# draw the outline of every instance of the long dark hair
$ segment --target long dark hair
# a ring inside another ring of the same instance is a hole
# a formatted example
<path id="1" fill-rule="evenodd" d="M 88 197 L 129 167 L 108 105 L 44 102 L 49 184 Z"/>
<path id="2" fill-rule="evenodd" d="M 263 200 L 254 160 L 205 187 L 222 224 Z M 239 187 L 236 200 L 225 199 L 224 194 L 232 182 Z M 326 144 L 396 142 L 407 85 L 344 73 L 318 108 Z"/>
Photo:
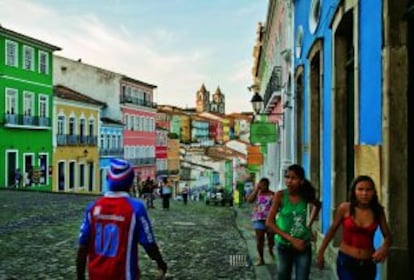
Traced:
<path id="1" fill-rule="evenodd" d="M 350 212 L 351 216 L 355 217 L 355 208 L 358 204 L 358 203 L 355 192 L 357 184 L 360 182 L 365 181 L 369 182 L 374 189 L 375 193 L 369 205 L 370 207 L 373 211 L 375 219 L 378 221 L 383 214 L 384 210 L 383 206 L 380 204 L 378 198 L 375 184 L 372 178 L 366 175 L 361 175 L 356 177 L 353 181 L 351 185 L 350 192 Z"/>
<path id="2" fill-rule="evenodd" d="M 316 201 L 316 191 L 312 184 L 311 183 L 305 176 L 305 172 L 302 166 L 301 166 L 297 164 L 292 164 L 294 165 L 290 165 L 286 170 L 286 174 L 289 171 L 293 172 L 304 182 L 300 185 L 299 190 L 299 194 L 307 203 L 311 203 Z"/>
<path id="3" fill-rule="evenodd" d="M 269 190 L 269 188 L 270 182 L 268 178 L 264 177 L 260 179 L 259 183 L 264 183 L 266 185 L 266 189 Z"/>

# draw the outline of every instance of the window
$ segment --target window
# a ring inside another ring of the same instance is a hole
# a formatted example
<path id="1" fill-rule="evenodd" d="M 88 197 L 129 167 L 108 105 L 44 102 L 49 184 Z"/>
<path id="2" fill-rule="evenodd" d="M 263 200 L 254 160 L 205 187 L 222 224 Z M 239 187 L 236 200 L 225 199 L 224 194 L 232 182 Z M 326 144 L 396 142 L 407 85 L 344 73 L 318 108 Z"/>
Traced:
<path id="1" fill-rule="evenodd" d="M 33 116 L 34 104 L 34 93 L 30 92 L 24 92 L 24 105 L 23 109 L 24 113 L 24 116 Z"/>
<path id="2" fill-rule="evenodd" d="M 79 134 L 81 138 L 85 135 L 85 119 L 80 119 L 79 124 Z"/>
<path id="3" fill-rule="evenodd" d="M 309 29 L 312 35 L 313 34 L 314 34 L 318 26 L 320 20 L 321 12 L 321 0 L 312 0 L 310 9 L 309 20 Z"/>
<path id="4" fill-rule="evenodd" d="M 128 115 L 125 115 L 125 129 L 128 130 L 129 126 L 129 119 Z"/>
<path id="5" fill-rule="evenodd" d="M 122 146 L 122 140 L 121 135 L 118 135 L 118 148 L 121 148 Z"/>
<path id="6" fill-rule="evenodd" d="M 137 116 L 135 117 L 134 118 L 134 129 L 135 131 L 139 131 L 140 130 L 139 127 L 139 117 Z"/>
<path id="7" fill-rule="evenodd" d="M 70 117 L 69 122 L 69 135 L 73 135 L 71 136 L 75 135 L 75 119 L 74 117 Z"/>
<path id="8" fill-rule="evenodd" d="M 6 113 L 9 114 L 16 114 L 18 113 L 17 108 L 17 90 L 15 89 L 6 88 Z"/>
<path id="9" fill-rule="evenodd" d="M 49 56 L 48 58 L 48 53 L 41 51 L 39 51 L 39 72 L 42 74 L 48 74 L 49 72 L 49 66 L 48 62 Z"/>
<path id="10" fill-rule="evenodd" d="M 46 95 L 39 95 L 39 117 L 43 117 L 44 118 L 48 117 L 48 96 Z"/>
<path id="11" fill-rule="evenodd" d="M 106 144 L 108 149 L 111 149 L 112 147 L 111 138 L 109 134 L 107 134 L 106 137 Z"/>
<path id="12" fill-rule="evenodd" d="M 85 165 L 83 164 L 79 164 L 79 185 L 81 188 L 85 187 Z"/>
<path id="13" fill-rule="evenodd" d="M 94 121 L 95 120 L 91 119 L 89 121 L 89 132 L 88 130 L 89 136 L 94 136 Z"/>
<path id="14" fill-rule="evenodd" d="M 57 134 L 60 135 L 64 135 L 65 131 L 65 116 L 58 116 L 57 129 Z"/>
<path id="15" fill-rule="evenodd" d="M 12 41 L 6 40 L 6 65 L 16 67 L 18 67 L 18 45 L 16 42 Z"/>
<path id="16" fill-rule="evenodd" d="M 134 128 L 134 118 L 131 114 L 129 117 L 129 125 L 128 129 L 131 130 L 135 129 Z"/>
<path id="17" fill-rule="evenodd" d="M 31 47 L 27 46 L 23 46 L 23 67 L 25 70 L 29 70 L 34 71 L 34 49 Z"/>
<path id="18" fill-rule="evenodd" d="M 103 134 L 101 134 L 100 139 L 100 143 L 101 141 L 100 146 L 102 149 L 106 149 L 105 139 L 105 135 Z"/>
<path id="19" fill-rule="evenodd" d="M 112 135 L 112 148 L 114 149 L 118 148 L 117 147 L 116 135 Z"/>

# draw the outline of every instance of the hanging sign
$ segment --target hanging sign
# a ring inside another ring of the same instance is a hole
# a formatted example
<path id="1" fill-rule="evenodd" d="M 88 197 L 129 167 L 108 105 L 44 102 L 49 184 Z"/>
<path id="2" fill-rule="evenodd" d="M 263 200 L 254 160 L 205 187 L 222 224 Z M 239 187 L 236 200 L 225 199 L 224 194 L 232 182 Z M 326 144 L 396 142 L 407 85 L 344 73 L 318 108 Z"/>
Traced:
<path id="1" fill-rule="evenodd" d="M 276 142 L 278 137 L 277 132 L 276 125 L 275 123 L 267 122 L 253 122 L 250 126 L 250 142 L 254 144 L 265 144 L 269 143 Z"/>

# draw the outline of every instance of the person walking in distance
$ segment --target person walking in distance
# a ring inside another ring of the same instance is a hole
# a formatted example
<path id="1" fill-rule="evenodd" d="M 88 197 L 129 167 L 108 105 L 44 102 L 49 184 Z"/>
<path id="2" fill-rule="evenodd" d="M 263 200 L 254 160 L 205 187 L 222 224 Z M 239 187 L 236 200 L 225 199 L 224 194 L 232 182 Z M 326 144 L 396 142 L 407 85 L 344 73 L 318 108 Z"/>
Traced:
<path id="1" fill-rule="evenodd" d="M 76 263 L 78 280 L 85 279 L 85 270 L 87 264 L 89 280 L 114 279 L 139 279 L 138 254 L 138 243 L 142 245 L 149 256 L 157 263 L 159 271 L 158 279 L 164 279 L 167 269 L 167 265 L 164 261 L 160 252 L 153 233 L 151 223 L 144 205 L 141 201 L 130 197 L 129 192 L 133 182 L 134 174 L 133 168 L 127 160 L 115 159 L 111 161 L 109 171 L 107 175 L 108 191 L 104 196 L 99 198 L 87 207 L 80 229 L 79 244 Z"/>
<path id="2" fill-rule="evenodd" d="M 19 168 L 18 167 L 15 171 L 14 177 L 15 183 L 15 188 L 17 188 L 21 187 L 22 175 Z"/>
<path id="3" fill-rule="evenodd" d="M 357 279 L 372 280 L 376 278 L 376 262 L 383 262 L 388 255 L 391 242 L 391 234 L 386 219 L 383 207 L 378 200 L 374 181 L 368 176 L 362 175 L 355 178 L 351 186 L 350 195 L 350 201 L 341 203 L 337 209 L 334 220 L 320 246 L 317 256 L 317 264 L 322 269 L 324 265 L 324 252 L 340 226 L 342 226 L 342 240 L 340 244 L 336 263 L 337 275 L 340 280 Z M 383 244 L 377 249 L 375 249 L 373 239 L 379 226 L 383 236 Z"/>
<path id="4" fill-rule="evenodd" d="M 189 189 L 187 184 L 185 184 L 184 188 L 183 188 L 181 193 L 183 198 L 183 203 L 186 205 L 188 201 L 188 199 Z"/>
<path id="5" fill-rule="evenodd" d="M 269 253 L 272 258 L 274 258 L 273 248 L 274 246 L 274 233 L 268 230 L 265 223 L 270 210 L 274 193 L 273 191 L 269 190 L 269 185 L 270 183 L 268 178 L 262 178 L 256 186 L 253 192 L 246 198 L 249 203 L 255 203 L 253 208 L 252 215 L 252 221 L 256 236 L 256 242 L 259 258 L 256 265 L 261 265 L 265 264 L 264 257 L 264 249 L 265 237 L 267 234 L 267 240 Z"/>
<path id="6" fill-rule="evenodd" d="M 265 224 L 276 234 L 278 261 L 276 280 L 290 280 L 292 276 L 292 271 L 294 265 L 295 267 L 295 280 L 305 280 L 309 279 L 312 252 L 311 251 L 311 245 L 312 225 L 319 212 L 321 204 L 316 197 L 316 192 L 312 185 L 305 177 L 304 169 L 300 165 L 294 164 L 287 168 L 285 175 L 285 182 L 286 188 L 277 192 L 274 196 L 272 206 Z M 307 221 L 308 213 L 307 214 L 308 204 L 312 205 L 309 221 Z"/>
<path id="7" fill-rule="evenodd" d="M 151 199 L 152 193 L 152 186 L 151 177 L 148 176 L 146 180 L 144 181 L 143 186 L 143 190 L 142 188 L 143 194 L 143 196 L 146 203 L 147 209 L 152 208 L 152 197 Z"/>
<path id="8" fill-rule="evenodd" d="M 172 188 L 169 181 L 167 177 L 163 177 L 162 181 L 161 192 L 163 209 L 167 209 L 168 210 L 170 206 L 170 200 L 172 193 Z"/>

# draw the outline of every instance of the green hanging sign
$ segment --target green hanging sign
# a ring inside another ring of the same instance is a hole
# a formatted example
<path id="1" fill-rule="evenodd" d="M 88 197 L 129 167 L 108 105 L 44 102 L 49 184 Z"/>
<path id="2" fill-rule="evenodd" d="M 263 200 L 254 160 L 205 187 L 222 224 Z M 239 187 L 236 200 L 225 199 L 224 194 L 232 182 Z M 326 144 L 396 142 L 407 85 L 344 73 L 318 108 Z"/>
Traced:
<path id="1" fill-rule="evenodd" d="M 256 172 L 260 171 L 260 169 L 261 165 L 248 165 L 247 168 L 249 172 Z"/>
<path id="2" fill-rule="evenodd" d="M 276 125 L 275 123 L 267 122 L 253 122 L 250 127 L 250 142 L 253 144 L 261 144 L 259 145 L 276 142 L 278 138 L 277 132 Z"/>

